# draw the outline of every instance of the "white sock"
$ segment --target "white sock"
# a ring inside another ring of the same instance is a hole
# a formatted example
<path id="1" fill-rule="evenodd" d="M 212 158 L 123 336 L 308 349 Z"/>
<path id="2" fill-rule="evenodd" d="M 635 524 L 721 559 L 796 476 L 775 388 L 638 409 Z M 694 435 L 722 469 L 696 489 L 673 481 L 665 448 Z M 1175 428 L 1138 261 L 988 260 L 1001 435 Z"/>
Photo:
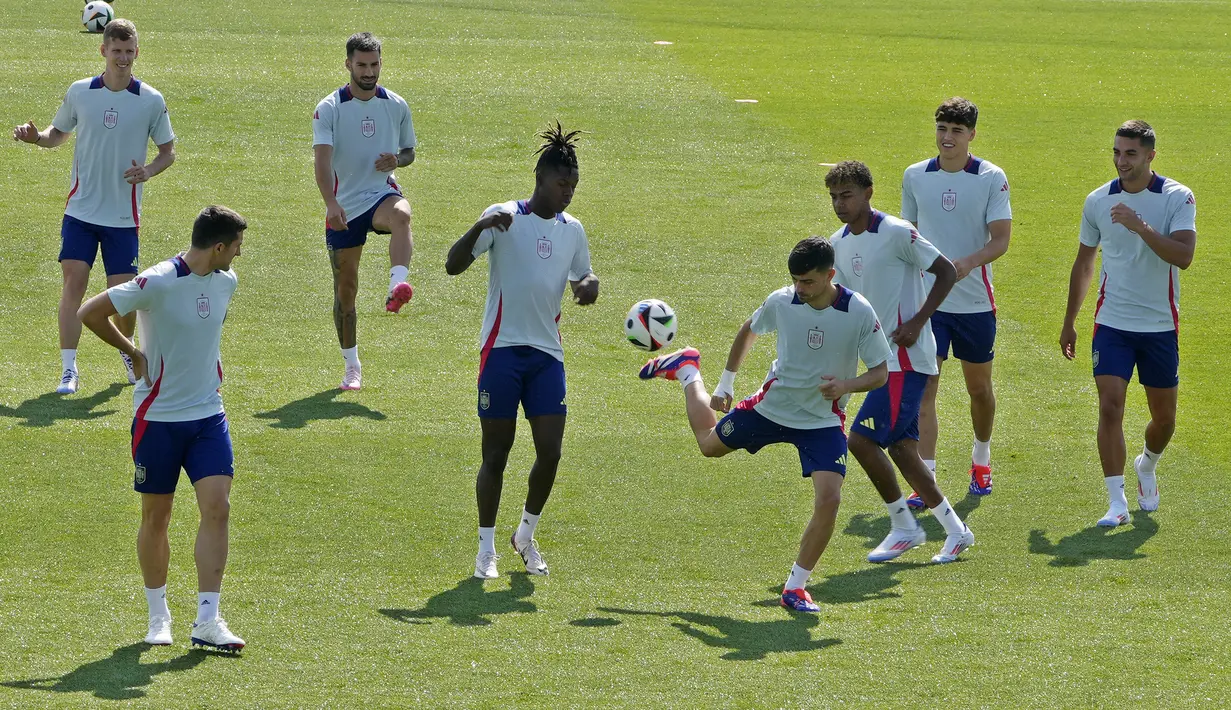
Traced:
<path id="1" fill-rule="evenodd" d="M 62 369 L 70 369 L 75 371 L 77 368 L 76 361 L 77 349 L 61 349 L 60 352 L 62 360 Z"/>
<path id="2" fill-rule="evenodd" d="M 980 441 L 975 437 L 972 452 L 972 461 L 975 465 L 984 466 L 990 466 L 990 441 Z"/>
<path id="3" fill-rule="evenodd" d="M 924 459 L 923 461 L 925 464 L 932 479 L 935 480 L 936 476 L 936 460 L 932 459 L 933 460 Z"/>
<path id="4" fill-rule="evenodd" d="M 905 497 L 900 497 L 896 502 L 886 504 L 891 521 L 892 527 L 903 530 L 914 530 L 917 524 L 906 503 Z"/>
<path id="5" fill-rule="evenodd" d="M 792 570 L 784 587 L 785 590 L 804 589 L 812 571 L 805 569 L 796 564 L 793 564 Z"/>
<path id="6" fill-rule="evenodd" d="M 408 274 L 408 267 L 406 266 L 397 265 L 390 268 L 390 278 L 389 293 L 391 294 L 393 290 L 397 285 L 406 281 Z"/>
<path id="7" fill-rule="evenodd" d="M 159 617 L 163 617 L 170 618 L 170 613 L 166 599 L 166 584 L 156 589 L 144 588 L 150 618 Z"/>
<path id="8" fill-rule="evenodd" d="M 1142 465 L 1138 471 L 1138 475 L 1145 474 L 1152 476 L 1155 472 L 1157 464 L 1161 458 L 1162 454 L 1150 451 L 1148 447 L 1143 447 L 1142 458 Z"/>
<path id="9" fill-rule="evenodd" d="M 495 526 L 491 527 L 479 527 L 479 553 L 495 553 Z"/>
<path id="10" fill-rule="evenodd" d="M 694 382 L 701 382 L 701 376 L 698 368 L 692 365 L 684 365 L 676 372 L 676 378 L 685 389 Z"/>
<path id="11" fill-rule="evenodd" d="M 344 348 L 341 350 L 344 360 L 348 366 L 359 367 L 360 363 L 357 351 L 357 346 L 348 349 Z"/>
<path id="12" fill-rule="evenodd" d="M 198 592 L 198 610 L 196 623 L 200 624 L 212 621 L 218 617 L 220 592 Z"/>
<path id="13" fill-rule="evenodd" d="M 533 538 L 536 527 L 541 515 L 534 515 L 523 509 L 522 519 L 515 533 L 515 538 L 518 542 L 523 544 L 528 542 Z"/>
<path id="14" fill-rule="evenodd" d="M 941 523 L 947 534 L 955 534 L 964 532 L 967 528 L 950 504 L 947 498 L 942 498 L 942 502 L 936 507 L 931 509 L 932 514 Z"/>
<path id="15" fill-rule="evenodd" d="M 1125 493 L 1125 484 L 1123 475 L 1117 476 L 1105 477 L 1105 483 L 1108 492 L 1110 507 L 1115 510 L 1122 511 L 1127 511 L 1128 504 Z"/>

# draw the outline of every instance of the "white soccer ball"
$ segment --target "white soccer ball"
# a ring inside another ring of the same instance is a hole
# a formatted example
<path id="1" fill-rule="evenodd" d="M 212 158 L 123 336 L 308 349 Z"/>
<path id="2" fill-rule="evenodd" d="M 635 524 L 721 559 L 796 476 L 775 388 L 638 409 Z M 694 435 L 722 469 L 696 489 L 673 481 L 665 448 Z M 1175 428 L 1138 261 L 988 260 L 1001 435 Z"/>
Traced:
<path id="1" fill-rule="evenodd" d="M 113 9 L 108 3 L 99 0 L 86 3 L 82 16 L 82 22 L 88 32 L 93 33 L 101 33 L 107 24 L 114 18 L 115 14 Z"/>
<path id="2" fill-rule="evenodd" d="M 674 310 L 665 302 L 655 299 L 647 299 L 634 304 L 628 314 L 625 324 L 626 337 L 635 347 L 652 352 L 656 351 L 673 342 L 678 331 L 678 322 Z"/>

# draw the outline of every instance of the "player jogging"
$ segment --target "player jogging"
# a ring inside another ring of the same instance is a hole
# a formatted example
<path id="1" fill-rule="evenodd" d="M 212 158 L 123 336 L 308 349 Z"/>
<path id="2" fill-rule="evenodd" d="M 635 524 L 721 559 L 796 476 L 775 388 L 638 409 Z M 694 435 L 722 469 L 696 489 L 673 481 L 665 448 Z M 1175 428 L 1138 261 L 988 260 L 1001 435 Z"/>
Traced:
<path id="1" fill-rule="evenodd" d="M 947 295 L 957 279 L 953 265 L 908 222 L 872 209 L 873 181 L 868 166 L 856 161 L 843 161 L 829 171 L 825 179 L 835 213 L 845 226 L 832 235 L 837 282 L 865 296 L 890 330 L 889 382 L 866 395 L 851 431 L 849 447 L 877 489 L 890 512 L 891 531 L 867 557 L 872 562 L 888 561 L 927 541 L 924 531 L 913 518 L 897 483 L 894 464 L 922 498 L 947 533 L 943 549 L 931 559 L 937 563 L 952 562 L 974 542 L 974 537 L 937 486 L 918 452 L 918 413 L 927 378 L 937 374 L 936 344 L 927 320 Z M 930 290 L 925 287 L 924 270 L 936 277 Z"/>
<path id="2" fill-rule="evenodd" d="M 875 390 L 887 381 L 890 349 L 871 305 L 861 295 L 833 283 L 834 250 L 830 243 L 821 237 L 810 237 L 796 244 L 786 263 L 794 285 L 774 291 L 740 328 L 732 344 L 722 377 L 712 397 L 707 396 L 699 370 L 700 353 L 693 347 L 651 359 L 638 374 L 643 380 L 658 377 L 679 381 L 683 385 L 688 420 L 704 457 L 720 457 L 742 448 L 752 454 L 773 443 L 791 443 L 797 448 L 804 477 L 812 479 L 815 507 L 800 542 L 799 553 L 781 593 L 781 605 L 802 612 L 820 611 L 806 590 L 806 582 L 832 536 L 846 468 L 845 406 L 851 393 Z M 731 409 L 735 376 L 759 335 L 777 333 L 777 356 L 761 389 Z M 713 410 L 729 412 L 718 422 Z M 858 376 L 859 360 L 869 369 Z"/>
<path id="3" fill-rule="evenodd" d="M 935 475 L 938 428 L 936 409 L 939 373 L 952 345 L 953 357 L 960 361 L 969 400 L 974 435 L 969 491 L 976 495 L 988 495 L 992 492 L 991 441 L 996 404 L 992 383 L 992 366 L 996 329 L 996 306 L 993 292 L 992 263 L 1008 251 L 1012 221 L 1007 178 L 1000 168 L 971 154 L 968 146 L 976 139 L 977 106 L 957 96 L 942 103 L 934 113 L 938 156 L 912 165 L 904 172 L 902 190 L 902 217 L 915 224 L 919 232 L 951 260 L 957 273 L 957 282 L 929 321 L 937 344 L 937 375 L 929 377 L 920 408 L 919 450 L 934 479 Z M 925 505 L 916 492 L 906 502 L 915 509 Z"/>
<path id="4" fill-rule="evenodd" d="M 529 486 L 521 521 L 510 542 L 531 575 L 549 574 L 533 535 L 555 480 L 566 422 L 564 354 L 558 330 L 562 296 L 568 284 L 578 305 L 590 305 L 598 298 L 599 282 L 591 267 L 587 238 L 581 223 L 563 210 L 570 204 L 579 180 L 575 141 L 580 131 L 565 133 L 558 123 L 537 136 L 546 141 L 538 151 L 534 191 L 529 199 L 492 205 L 450 249 L 446 263 L 447 274 L 460 275 L 484 252 L 489 257 L 489 283 L 482 328 L 477 410 L 482 430 L 482 461 L 475 486 L 479 521 L 479 547 L 473 575 L 484 580 L 498 577 L 495 527 L 507 458 L 513 444 L 519 402 L 530 425 L 536 457 L 529 476 Z"/>
<path id="5" fill-rule="evenodd" d="M 1092 342 L 1093 372 L 1099 399 L 1097 443 L 1110 505 L 1097 526 L 1114 527 L 1129 521 L 1123 474 L 1126 454 L 1122 420 L 1127 390 L 1134 368 L 1145 393 L 1151 418 L 1145 430 L 1143 452 L 1133 460 L 1138 482 L 1138 504 L 1143 511 L 1156 511 L 1160 501 L 1155 468 L 1174 432 L 1178 392 L 1179 270 L 1189 268 L 1196 248 L 1195 197 L 1188 187 L 1152 172 L 1156 138 L 1153 128 L 1142 120 L 1125 122 L 1115 133 L 1113 159 L 1118 177 L 1088 194 L 1083 208 L 1079 248 L 1071 273 L 1066 313 L 1060 339 L 1061 352 L 1071 361 L 1076 351 L 1075 323 L 1091 281 L 1097 250 L 1102 249 L 1102 264 Z"/>
<path id="6" fill-rule="evenodd" d="M 83 323 L 107 343 L 130 355 L 138 379 L 134 395 L 135 416 L 132 427 L 132 454 L 135 467 L 134 489 L 140 493 L 142 509 L 137 548 L 149 611 L 147 644 L 172 644 L 170 612 L 166 600 L 169 547 L 168 530 L 177 482 L 183 468 L 194 488 L 201 517 L 194 550 L 198 579 L 198 612 L 191 633 L 191 643 L 233 652 L 243 648 L 244 641 L 232 633 L 218 613 L 220 588 L 228 553 L 229 498 L 233 473 L 232 443 L 220 393 L 223 377 L 220 350 L 222 327 L 238 281 L 230 263 L 240 254 L 246 220 L 226 207 L 211 206 L 203 210 L 194 221 L 190 250 L 144 270 L 136 279 L 113 287 L 87 301 L 78 312 Z M 137 313 L 140 350 L 108 320 L 111 316 Z"/>
<path id="7" fill-rule="evenodd" d="M 100 51 L 107 64 L 102 74 L 72 83 L 48 130 L 39 131 L 32 120 L 14 129 L 14 139 L 49 148 L 63 144 L 74 129 L 78 132 L 70 178 L 70 187 L 62 222 L 60 260 L 63 282 L 58 318 L 62 368 L 57 394 L 74 394 L 79 388 L 79 374 L 76 357 L 82 329 L 76 314 L 87 289 L 90 270 L 100 249 L 108 287 L 129 281 L 138 271 L 138 240 L 143 184 L 166 169 L 175 161 L 174 136 L 163 96 L 156 89 L 132 76 L 132 70 L 139 53 L 136 26 L 126 19 L 114 19 L 105 27 Z M 132 336 L 136 321 L 130 316 L 116 319 L 118 327 L 126 339 Z M 137 382 L 129 356 L 120 351 L 130 384 Z M 148 144 L 151 140 L 159 147 L 156 157 L 146 165 Z"/>
<path id="8" fill-rule="evenodd" d="M 360 390 L 362 374 L 357 348 L 357 315 L 356 304 L 360 256 L 369 231 L 389 235 L 390 277 L 385 309 L 396 314 L 411 298 L 413 290 L 407 279 L 412 251 L 411 209 L 394 178 L 394 169 L 410 165 L 415 159 L 416 138 L 408 105 L 402 97 L 378 84 L 382 58 L 380 41 L 367 32 L 353 34 L 346 42 L 347 58 L 345 62 L 351 81 L 319 102 L 313 115 L 314 178 L 326 205 L 326 243 L 334 280 L 334 321 L 345 365 L 341 390 Z"/>

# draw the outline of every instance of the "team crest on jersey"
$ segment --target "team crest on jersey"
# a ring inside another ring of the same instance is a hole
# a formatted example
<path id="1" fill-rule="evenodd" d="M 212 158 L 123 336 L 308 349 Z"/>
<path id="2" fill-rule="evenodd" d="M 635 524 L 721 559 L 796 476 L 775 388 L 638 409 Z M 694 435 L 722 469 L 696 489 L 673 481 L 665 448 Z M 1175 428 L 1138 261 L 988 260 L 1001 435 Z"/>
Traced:
<path id="1" fill-rule="evenodd" d="M 376 124 L 374 120 L 369 118 L 364 118 L 361 123 L 361 132 L 364 137 L 370 138 L 374 136 L 376 131 Z"/>
<path id="2" fill-rule="evenodd" d="M 110 109 L 103 112 L 103 125 L 109 129 L 115 128 L 118 123 L 118 112 L 112 109 Z"/>
<path id="3" fill-rule="evenodd" d="M 141 484 L 145 483 L 147 476 L 146 469 L 143 465 L 137 464 L 135 467 L 135 471 L 134 480 L 136 484 Z"/>
<path id="4" fill-rule="evenodd" d="M 857 255 L 852 258 L 852 270 L 855 275 L 861 277 L 863 273 L 863 261 L 861 256 Z"/>
<path id="5" fill-rule="evenodd" d="M 479 396 L 478 404 L 480 409 L 484 410 L 488 410 L 490 406 L 490 394 L 486 391 L 480 391 Z"/>
<path id="6" fill-rule="evenodd" d="M 733 431 L 735 426 L 733 420 L 727 419 L 723 424 L 721 428 L 721 432 L 723 436 L 730 436 Z"/>
<path id="7" fill-rule="evenodd" d="M 957 193 L 950 189 L 945 191 L 942 195 L 941 204 L 942 202 L 942 209 L 946 211 L 953 211 L 957 205 Z"/>
<path id="8" fill-rule="evenodd" d="M 552 253 L 552 243 L 549 239 L 541 238 L 537 242 L 537 253 L 540 258 L 547 259 L 551 257 Z"/>
<path id="9" fill-rule="evenodd" d="M 197 313 L 200 318 L 205 319 L 210 316 L 210 306 L 209 297 L 202 296 L 196 299 L 197 307 Z"/>
<path id="10" fill-rule="evenodd" d="M 823 344 L 824 333 L 822 330 L 814 329 L 809 329 L 807 343 L 810 349 L 818 350 L 822 348 Z"/>

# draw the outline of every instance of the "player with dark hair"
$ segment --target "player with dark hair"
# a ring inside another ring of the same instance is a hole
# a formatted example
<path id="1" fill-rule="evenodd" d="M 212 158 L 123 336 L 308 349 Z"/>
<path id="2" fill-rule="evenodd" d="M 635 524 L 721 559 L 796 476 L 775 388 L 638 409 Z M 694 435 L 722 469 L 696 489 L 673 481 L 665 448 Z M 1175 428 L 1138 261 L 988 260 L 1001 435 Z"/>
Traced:
<path id="1" fill-rule="evenodd" d="M 326 241 L 334 282 L 334 321 L 345 366 L 341 390 L 359 390 L 363 374 L 357 348 L 357 295 L 360 257 L 369 232 L 389 234 L 390 276 L 385 308 L 396 314 L 412 297 L 413 289 L 407 280 L 412 252 L 411 208 L 394 178 L 394 169 L 409 166 L 414 160 L 417 141 L 408 104 L 402 97 L 378 84 L 382 63 L 381 42 L 367 32 L 353 34 L 346 43 L 348 83 L 319 102 L 313 115 L 314 178 L 326 206 Z"/>
<path id="2" fill-rule="evenodd" d="M 1096 525 L 1112 528 L 1129 521 L 1124 476 L 1126 449 L 1123 432 L 1123 414 L 1129 381 L 1135 371 L 1144 389 L 1151 418 L 1146 428 L 1143 452 L 1134 459 L 1140 509 L 1156 511 L 1160 501 L 1155 468 L 1174 432 L 1178 397 L 1179 271 L 1192 265 L 1197 237 L 1195 197 L 1188 187 L 1152 171 L 1156 139 L 1153 128 L 1144 121 L 1125 122 L 1115 133 L 1112 158 L 1119 176 L 1088 195 L 1083 210 L 1078 253 L 1072 268 L 1066 312 L 1059 343 L 1064 357 L 1075 358 L 1077 337 L 1074 325 L 1091 282 L 1097 251 L 1102 250 L 1102 266 L 1092 341 L 1093 372 L 1099 399 L 1097 442 L 1110 507 Z"/>
<path id="3" fill-rule="evenodd" d="M 721 457 L 741 448 L 752 454 L 773 443 L 791 443 L 797 448 L 804 478 L 810 478 L 814 489 L 814 510 L 800 541 L 799 551 L 780 598 L 781 605 L 801 612 L 819 612 L 805 585 L 832 535 L 846 468 L 845 406 L 851 393 L 872 391 L 887 382 L 890 349 L 871 305 L 860 295 L 834 283 L 834 250 L 828 240 L 811 236 L 794 246 L 787 263 L 793 284 L 773 292 L 738 331 L 714 396 L 708 397 L 699 371 L 700 352 L 691 348 L 651 359 L 638 374 L 642 379 L 661 378 L 680 381 L 683 386 L 688 419 L 701 452 L 705 457 Z M 777 333 L 777 356 L 761 388 L 732 408 L 735 376 L 760 334 Z M 714 410 L 728 413 L 718 422 Z M 860 359 L 868 370 L 858 375 Z"/>
<path id="4" fill-rule="evenodd" d="M 485 580 L 498 577 L 495 530 L 505 468 L 514 440 L 519 403 L 530 425 L 536 457 L 529 476 L 529 488 L 520 523 L 510 542 L 531 575 L 546 575 L 548 571 L 533 534 L 553 486 L 560 458 L 567 411 L 563 351 L 558 328 L 564 289 L 570 285 L 576 303 L 583 306 L 596 302 L 600 284 L 591 267 L 587 238 L 581 223 L 563 210 L 571 203 L 580 178 L 575 143 L 580 131 L 566 132 L 557 124 L 537 136 L 545 141 L 538 151 L 534 191 L 529 199 L 492 205 L 450 249 L 445 266 L 449 275 L 460 275 L 483 253 L 489 254 L 489 284 L 481 334 L 477 409 L 482 432 L 482 461 L 475 486 L 479 521 L 479 546 L 474 575 Z"/>
<path id="5" fill-rule="evenodd" d="M 221 583 L 229 549 L 229 498 L 234 470 L 231 438 L 220 392 L 223 381 L 220 347 L 222 327 L 238 281 L 231 262 L 240 255 L 247 221 L 226 207 L 208 206 L 194 221 L 190 250 L 143 271 L 136 279 L 112 287 L 87 301 L 77 313 L 86 327 L 131 358 L 138 381 L 135 390 L 131 450 L 135 466 L 134 487 L 141 495 L 142 511 L 137 546 L 149 613 L 147 644 L 172 644 L 170 612 L 166 600 L 169 547 L 168 530 L 180 469 L 186 472 L 195 491 L 201 518 L 194 549 L 198 578 L 198 614 L 191 633 L 192 643 L 228 651 L 242 650 L 244 643 L 218 614 Z M 137 348 L 109 319 L 113 316 L 136 313 L 141 347 Z"/>

